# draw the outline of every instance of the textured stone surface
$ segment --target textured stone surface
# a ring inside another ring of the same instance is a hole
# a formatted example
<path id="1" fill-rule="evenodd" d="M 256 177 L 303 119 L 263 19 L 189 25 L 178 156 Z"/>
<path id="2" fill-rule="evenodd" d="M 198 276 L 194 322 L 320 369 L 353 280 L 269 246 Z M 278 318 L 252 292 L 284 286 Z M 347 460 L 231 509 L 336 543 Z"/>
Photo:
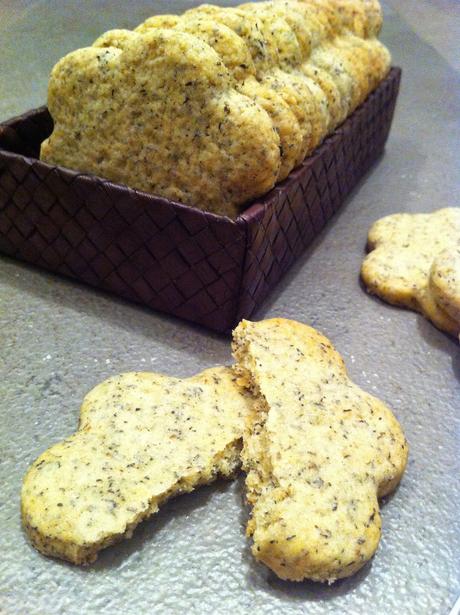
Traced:
<path id="1" fill-rule="evenodd" d="M 228 340 L 1 257 L 0 262 L 0 526 L 0 612 L 9 615 L 87 615 L 160 613 L 273 614 L 369 613 L 448 614 L 459 592 L 460 514 L 459 465 L 460 346 L 415 313 L 392 307 L 366 295 L 357 279 L 368 228 L 380 216 L 398 211 L 430 211 L 446 205 L 460 206 L 458 191 L 459 161 L 457 152 L 459 107 L 454 97 L 460 78 L 447 64 L 390 12 L 383 37 L 404 72 L 400 101 L 386 154 L 328 227 L 270 297 L 258 317 L 277 315 L 303 320 L 329 335 L 346 360 L 353 380 L 391 405 L 403 425 L 411 446 L 409 468 L 397 493 L 383 507 L 383 540 L 375 558 L 359 575 L 330 587 L 307 583 L 297 584 L 282 582 L 252 560 L 244 534 L 247 512 L 242 503 L 242 482 L 222 483 L 170 502 L 157 517 L 141 526 L 130 541 L 105 551 L 95 565 L 83 570 L 42 557 L 28 545 L 21 530 L 18 510 L 21 479 L 29 463 L 43 450 L 75 429 L 80 401 L 89 389 L 109 375 L 125 370 L 151 368 L 182 377 L 231 359 Z M 153 12 L 194 4 L 190 2 L 103 2 L 60 3 L 56 2 L 6 2 L 0 7 L 0 57 L 9 59 L 0 69 L 0 117 L 4 118 L 43 103 L 48 70 L 64 52 L 90 42 L 108 27 L 134 25 Z"/>

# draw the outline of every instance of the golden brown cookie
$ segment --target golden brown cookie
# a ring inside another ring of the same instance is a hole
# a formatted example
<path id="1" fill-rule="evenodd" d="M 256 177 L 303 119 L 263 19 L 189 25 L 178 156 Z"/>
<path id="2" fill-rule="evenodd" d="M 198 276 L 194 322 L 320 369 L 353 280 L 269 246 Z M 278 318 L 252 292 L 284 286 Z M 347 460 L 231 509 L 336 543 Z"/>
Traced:
<path id="1" fill-rule="evenodd" d="M 216 21 L 227 26 L 243 39 L 248 48 L 255 65 L 257 76 L 260 76 L 274 67 L 278 67 L 278 55 L 275 38 L 273 34 L 264 29 L 263 23 L 253 14 L 244 11 L 238 8 L 228 8 L 207 4 L 202 4 L 185 12 L 184 17 L 200 14 L 206 14 Z"/>
<path id="2" fill-rule="evenodd" d="M 438 255 L 434 260 L 430 269 L 429 282 L 429 289 L 437 304 L 453 319 L 458 323 L 460 328 L 460 241 L 456 247 L 445 250 Z"/>
<path id="3" fill-rule="evenodd" d="M 180 21 L 180 17 L 176 15 L 164 14 L 162 15 L 155 15 L 149 18 L 135 28 L 135 32 L 143 34 L 147 32 L 152 29 L 163 28 L 172 28 Z"/>
<path id="4" fill-rule="evenodd" d="M 123 49 L 90 47 L 69 54 L 54 67 L 50 80 L 48 104 L 55 126 L 52 135 L 42 144 L 41 157 L 44 161 L 95 174 L 129 186 L 221 214 L 236 216 L 244 203 L 265 193 L 274 186 L 280 166 L 280 139 L 266 111 L 254 101 L 235 90 L 231 76 L 217 53 L 200 39 L 187 33 L 172 30 L 151 28 L 144 34 L 137 33 L 123 39 Z"/>
<path id="5" fill-rule="evenodd" d="M 252 3 L 241 5 L 240 9 L 257 17 L 261 23 L 262 31 L 272 36 L 276 46 L 278 58 L 277 67 L 266 73 L 262 81 L 280 91 L 295 113 L 301 129 L 306 125 L 307 137 L 302 157 L 311 153 L 327 134 L 327 129 L 330 123 L 330 118 L 326 95 L 318 85 L 300 70 L 304 58 L 304 54 L 301 42 L 302 36 L 296 36 L 300 29 L 298 21 L 293 19 L 294 11 L 287 8 L 288 2 L 264 2 L 256 4 Z M 302 20 L 302 15 L 296 15 Z"/>
<path id="6" fill-rule="evenodd" d="M 93 47 L 106 48 L 114 47 L 118 49 L 123 49 L 135 40 L 139 39 L 139 33 L 124 29 L 114 29 L 104 33 L 93 42 Z"/>
<path id="7" fill-rule="evenodd" d="M 131 535 L 141 521 L 158 511 L 158 507 L 171 497 L 191 491 L 200 484 L 207 484 L 219 476 L 231 477 L 239 467 L 242 430 L 250 402 L 235 384 L 231 368 L 220 367 L 207 370 L 192 378 L 178 379 L 151 373 L 129 373 L 113 377 L 100 384 L 86 396 L 81 407 L 79 428 L 76 433 L 47 450 L 32 464 L 24 480 L 21 499 L 23 524 L 34 546 L 44 554 L 64 559 L 76 564 L 86 564 L 95 560 L 100 550 Z"/>
<path id="8" fill-rule="evenodd" d="M 268 84 L 255 80 L 256 67 L 249 50 L 252 45 L 248 46 L 247 42 L 249 34 L 245 40 L 224 23 L 216 20 L 213 16 L 219 17 L 219 11 L 212 14 L 189 11 L 175 27 L 199 37 L 212 47 L 221 56 L 224 63 L 236 80 L 235 87 L 238 91 L 252 99 L 267 112 L 280 139 L 280 147 L 281 163 L 278 174 L 277 181 L 283 180 L 305 155 L 303 147 L 302 131 L 297 118 L 284 96 L 279 93 Z M 258 23 L 249 21 L 246 28 L 252 23 Z M 224 11 L 224 22 L 226 13 Z"/>
<path id="9" fill-rule="evenodd" d="M 341 94 L 336 82 L 331 76 L 328 71 L 310 62 L 306 62 L 300 66 L 300 70 L 315 83 L 319 86 L 326 97 L 329 117 L 329 121 L 327 127 L 327 133 L 331 132 L 345 119 L 347 111 L 346 104 L 342 102 Z"/>
<path id="10" fill-rule="evenodd" d="M 72 168 L 219 214 L 236 217 L 247 203 L 267 192 L 310 154 L 366 97 L 387 73 L 390 59 L 386 48 L 374 38 L 380 17 L 378 0 L 273 0 L 227 8 L 205 4 L 179 15 L 153 15 L 134 30 L 111 30 L 97 39 L 92 47 L 69 54 L 54 67 L 50 80 L 48 106 L 54 121 L 54 131 L 40 148 L 43 161 Z"/>
<path id="11" fill-rule="evenodd" d="M 287 104 L 294 115 L 298 124 L 302 144 L 294 165 L 300 164 L 311 149 L 314 141 L 312 119 L 315 113 L 316 103 L 311 97 L 311 92 L 300 76 L 291 75 L 280 68 L 280 62 L 288 63 L 293 44 L 296 54 L 298 50 L 293 33 L 288 27 L 286 22 L 277 24 L 281 30 L 271 28 L 271 20 L 265 15 L 259 15 L 251 9 L 238 8 L 223 8 L 205 4 L 185 12 L 185 16 L 204 14 L 211 16 L 214 20 L 225 25 L 242 38 L 248 48 L 256 68 L 256 76 L 259 82 L 266 88 L 270 89 Z"/>
<path id="12" fill-rule="evenodd" d="M 323 10 L 330 20 L 332 15 L 334 31 L 336 35 L 346 30 L 350 31 L 358 36 L 363 38 L 374 37 L 378 35 L 381 29 L 383 18 L 381 6 L 378 0 L 299 0 L 308 6 Z"/>
<path id="13" fill-rule="evenodd" d="M 281 578 L 298 581 L 309 579 L 332 582 L 357 572 L 373 555 L 379 543 L 381 528 L 378 499 L 394 490 L 405 470 L 408 448 L 402 430 L 389 408 L 376 398 L 366 393 L 349 379 L 342 359 L 328 339 L 310 327 L 294 321 L 276 318 L 259 322 L 242 321 L 233 333 L 233 348 L 240 384 L 252 391 L 255 399 L 243 437 L 243 467 L 247 474 L 246 484 L 247 498 L 252 507 L 248 530 L 253 539 L 252 551 L 255 557 L 269 567 Z"/>
<path id="14" fill-rule="evenodd" d="M 294 167 L 303 159 L 304 153 L 304 141 L 298 120 L 291 107 L 286 101 L 284 96 L 280 94 L 269 84 L 260 82 L 253 78 L 249 78 L 235 85 L 236 89 L 253 100 L 267 112 L 280 139 L 280 156 L 281 162 L 277 178 L 277 182 L 286 178 Z"/>
<path id="15" fill-rule="evenodd" d="M 429 282 L 430 272 L 433 262 L 444 249 L 452 250 L 460 245 L 460 208 L 445 208 L 429 214 L 412 214 L 404 213 L 391 215 L 377 221 L 371 228 L 368 235 L 368 247 L 370 251 L 363 263 L 361 270 L 361 276 L 369 292 L 377 295 L 390 303 L 411 308 L 422 313 L 439 328 L 454 335 L 458 335 L 460 326 L 445 310 L 438 306 L 431 292 Z"/>
<path id="16" fill-rule="evenodd" d="M 205 11 L 191 11 L 175 21 L 172 27 L 176 30 L 189 33 L 199 38 L 213 48 L 219 56 L 235 81 L 234 85 L 235 89 L 250 98 L 267 112 L 280 139 L 280 151 L 281 163 L 276 180 L 280 181 L 286 177 L 294 167 L 301 156 L 302 138 L 298 122 L 289 106 L 279 94 L 266 85 L 262 84 L 255 79 L 256 69 L 248 47 L 243 39 L 225 24 L 215 20 L 211 14 Z M 155 22 L 151 19 L 144 23 L 151 29 L 155 27 Z"/>

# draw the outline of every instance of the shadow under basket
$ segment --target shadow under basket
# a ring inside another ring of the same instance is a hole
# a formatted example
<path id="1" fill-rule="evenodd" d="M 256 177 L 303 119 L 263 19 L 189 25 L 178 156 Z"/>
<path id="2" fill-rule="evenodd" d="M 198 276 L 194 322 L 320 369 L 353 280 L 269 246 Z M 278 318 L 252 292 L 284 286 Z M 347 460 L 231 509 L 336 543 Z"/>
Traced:
<path id="1" fill-rule="evenodd" d="M 0 252 L 43 268 L 81 281 L 125 298 L 221 332 L 229 331 L 243 318 L 250 318 L 271 290 L 343 203 L 347 195 L 382 153 L 389 133 L 398 92 L 401 73 L 400 68 L 392 68 L 388 76 L 355 112 L 308 158 L 283 181 L 263 197 L 255 201 L 235 220 L 205 212 L 90 175 L 47 164 L 38 160 L 40 144 L 52 132 L 53 122 L 45 106 L 0 124 Z"/>

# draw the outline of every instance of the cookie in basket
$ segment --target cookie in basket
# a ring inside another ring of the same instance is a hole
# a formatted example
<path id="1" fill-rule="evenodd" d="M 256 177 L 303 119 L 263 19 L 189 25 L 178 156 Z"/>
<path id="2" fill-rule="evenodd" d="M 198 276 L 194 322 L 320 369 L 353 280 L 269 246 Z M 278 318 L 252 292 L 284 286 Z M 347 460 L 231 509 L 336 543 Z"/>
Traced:
<path id="1" fill-rule="evenodd" d="M 46 162 L 96 174 L 120 183 L 217 213 L 236 216 L 242 203 L 267 192 L 275 183 L 280 165 L 280 139 L 266 111 L 253 101 L 235 90 L 230 74 L 215 51 L 198 38 L 186 33 L 168 29 L 152 29 L 144 34 L 123 35 L 122 47 L 90 47 L 68 54 L 53 69 L 49 84 L 48 105 L 55 124 L 53 134 L 42 144 L 41 158 Z"/>
<path id="2" fill-rule="evenodd" d="M 280 139 L 280 151 L 281 163 L 276 180 L 280 181 L 286 177 L 302 157 L 302 137 L 299 124 L 294 114 L 281 95 L 255 78 L 256 68 L 247 45 L 243 39 L 224 23 L 214 20 L 213 15 L 206 12 L 197 11 L 188 13 L 181 17 L 177 17 L 170 27 L 180 31 L 194 35 L 213 48 L 220 57 L 234 79 L 234 87 L 241 93 L 250 98 L 267 112 Z M 152 28 L 165 27 L 162 19 L 151 18 L 136 28 L 136 32 L 147 32 Z M 246 27 L 250 25 L 249 21 Z"/>

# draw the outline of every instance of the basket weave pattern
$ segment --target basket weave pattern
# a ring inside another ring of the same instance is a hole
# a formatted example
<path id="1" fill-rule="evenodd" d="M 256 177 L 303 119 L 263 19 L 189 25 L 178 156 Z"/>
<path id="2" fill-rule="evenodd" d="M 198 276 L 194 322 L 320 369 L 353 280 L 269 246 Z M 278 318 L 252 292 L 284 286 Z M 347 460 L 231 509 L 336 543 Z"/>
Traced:
<path id="1" fill-rule="evenodd" d="M 390 129 L 400 81 L 400 69 L 393 68 L 389 75 L 358 109 L 299 167 L 282 183 L 248 208 L 235 220 L 201 211 L 98 178 L 41 162 L 37 159 L 40 143 L 52 132 L 52 121 L 46 108 L 34 110 L 0 125 L 0 252 L 57 273 L 71 277 L 128 299 L 220 331 L 228 331 L 242 318 L 249 318 L 286 271 L 342 204 L 346 196 L 382 152 Z"/>

